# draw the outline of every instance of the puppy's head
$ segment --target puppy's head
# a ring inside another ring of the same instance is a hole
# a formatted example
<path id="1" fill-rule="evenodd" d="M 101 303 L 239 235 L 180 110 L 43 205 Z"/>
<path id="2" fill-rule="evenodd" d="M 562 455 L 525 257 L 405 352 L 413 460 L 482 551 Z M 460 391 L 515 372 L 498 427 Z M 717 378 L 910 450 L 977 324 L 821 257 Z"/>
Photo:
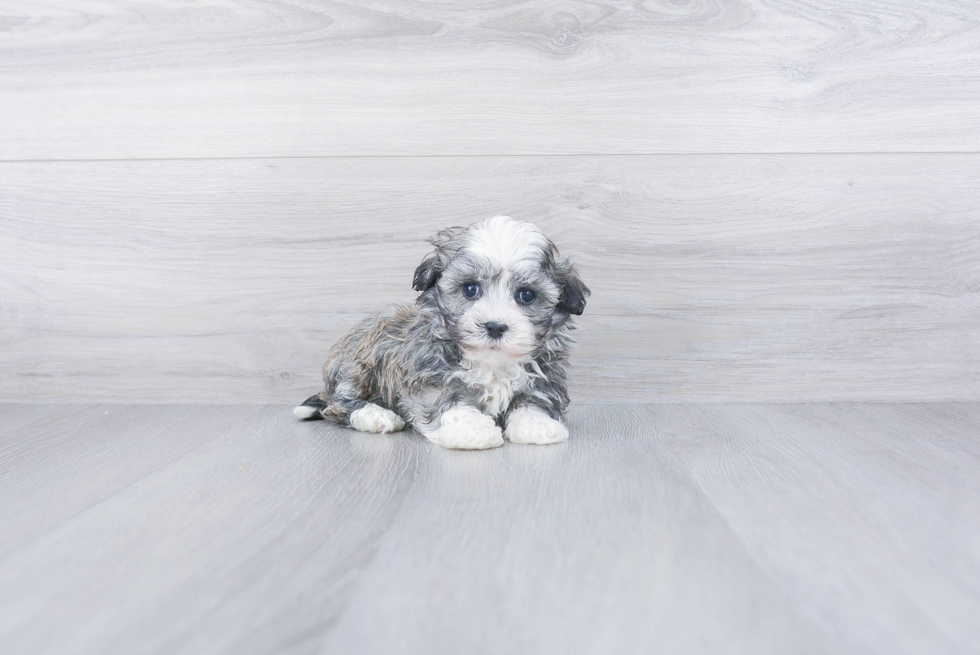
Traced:
<path id="1" fill-rule="evenodd" d="M 523 359 L 533 354 L 572 314 L 581 315 L 590 292 L 568 260 L 560 256 L 556 247 L 534 225 L 504 216 L 494 216 L 467 227 L 455 227 L 442 230 L 430 241 L 436 249 L 423 260 L 415 272 L 413 287 L 422 293 L 420 302 L 437 307 L 451 336 L 470 357 Z"/>

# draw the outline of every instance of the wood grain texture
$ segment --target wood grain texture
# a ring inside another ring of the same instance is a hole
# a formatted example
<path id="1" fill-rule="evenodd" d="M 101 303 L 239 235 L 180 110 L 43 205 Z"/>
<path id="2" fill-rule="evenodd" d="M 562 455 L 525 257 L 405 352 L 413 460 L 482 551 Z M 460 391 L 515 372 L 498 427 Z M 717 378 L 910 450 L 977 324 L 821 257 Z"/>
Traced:
<path id="1" fill-rule="evenodd" d="M 980 404 L 573 406 L 569 442 L 551 447 L 513 446 L 477 453 L 441 450 L 412 433 L 381 437 L 293 419 L 288 407 L 109 407 L 72 407 L 72 420 L 33 422 L 37 452 L 1 456 L 0 507 L 30 505 L 37 516 L 53 516 L 77 496 L 91 502 L 37 530 L 31 540 L 0 554 L 0 639 L 5 655 L 60 653 L 224 653 L 497 652 L 541 654 L 632 652 L 745 653 L 970 653 L 980 641 L 975 619 L 980 607 Z M 51 408 L 0 408 L 0 436 L 25 429 L 24 416 Z M 70 442 L 73 453 L 102 453 L 75 472 L 65 467 L 72 453 L 43 445 Z M 21 518 L 2 513 L 0 535 L 21 529 Z M 111 494 L 91 492 L 127 477 Z"/>
<path id="2" fill-rule="evenodd" d="M 512 446 L 478 455 L 434 449 L 346 611 L 326 639 L 322 652 L 335 653 L 628 653 L 657 651 L 667 653 L 828 653 L 822 633 L 814 630 L 759 568 L 665 445 L 656 439 L 641 407 L 577 408 L 568 424 L 574 442 L 559 448 Z"/>
<path id="3" fill-rule="evenodd" d="M 73 516 L 48 527 L 30 543 L 0 558 L 0 637 L 6 653 L 267 653 L 303 649 L 335 619 L 360 569 L 372 556 L 378 536 L 387 528 L 428 444 L 418 437 L 384 439 L 298 422 L 286 408 L 206 408 L 227 423 L 221 428 L 203 418 L 204 408 L 192 409 L 194 428 L 189 431 L 201 445 Z M 117 475 L 154 449 L 154 442 L 142 438 L 134 446 L 132 435 L 165 429 L 164 442 L 185 439 L 187 408 L 134 408 L 121 409 L 130 416 L 111 433 L 118 448 L 85 474 L 64 480 L 58 495 L 36 495 L 41 477 L 34 488 L 0 489 L 4 502 L 32 503 L 36 513 L 56 511 L 61 500 L 86 494 L 105 477 Z M 108 434 L 81 424 L 73 436 L 83 449 L 109 440 Z M 40 456 L 52 465 L 48 472 L 55 476 L 63 453 L 50 451 Z M 234 410 L 244 419 L 236 424 L 226 421 Z M 1 532 L 17 526 L 4 522 Z M 12 462 L 16 471 L 28 471 Z"/>
<path id="4" fill-rule="evenodd" d="M 45 418 L 0 435 L 0 496 L 6 499 L 0 507 L 0 521 L 6 528 L 0 532 L 0 556 L 28 544 L 40 534 L 63 523 L 190 451 L 255 414 L 254 407 L 135 407 L 110 405 L 87 408 L 59 405 L 33 408 L 35 415 Z"/>
<path id="5" fill-rule="evenodd" d="M 797 607 L 829 636 L 833 652 L 968 653 L 980 646 L 980 509 L 980 431 L 975 410 L 968 419 L 959 408 L 937 405 L 876 406 L 815 404 L 803 406 L 657 407 L 648 416 L 662 438 L 679 457 L 746 548 L 782 586 Z"/>
<path id="6" fill-rule="evenodd" d="M 0 160 L 196 157 L 758 152 L 976 151 L 980 146 L 980 8 L 975 3 L 952 0 L 895 1 L 645 0 L 634 2 L 543 0 L 473 4 L 372 0 L 357 3 L 241 0 L 92 2 L 3 0 L 0 11 Z"/>
<path id="7" fill-rule="evenodd" d="M 572 376 L 575 401 L 895 401 L 980 399 L 980 207 L 978 155 L 742 156 L 439 158 L 26 163 L 0 165 L 0 340 L 0 396 L 5 400 L 116 402 L 297 402 L 319 386 L 319 366 L 330 344 L 360 318 L 392 302 L 411 302 L 410 275 L 428 247 L 423 240 L 437 229 L 502 212 L 535 221 L 576 261 L 594 293 L 581 323 Z"/>

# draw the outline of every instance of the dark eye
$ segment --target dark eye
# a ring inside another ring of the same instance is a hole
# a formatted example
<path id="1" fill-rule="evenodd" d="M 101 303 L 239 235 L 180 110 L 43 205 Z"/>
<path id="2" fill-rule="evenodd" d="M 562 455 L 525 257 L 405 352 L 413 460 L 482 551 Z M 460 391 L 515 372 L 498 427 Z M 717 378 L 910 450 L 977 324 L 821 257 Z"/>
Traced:
<path id="1" fill-rule="evenodd" d="M 466 298 L 470 299 L 474 299 L 478 297 L 480 293 L 480 286 L 475 283 L 468 283 L 463 286 L 463 293 Z"/>
<path id="2" fill-rule="evenodd" d="M 536 294 L 531 290 L 527 289 L 523 289 L 518 291 L 517 295 L 517 299 L 519 303 L 525 304 L 529 304 L 533 302 L 536 298 Z"/>

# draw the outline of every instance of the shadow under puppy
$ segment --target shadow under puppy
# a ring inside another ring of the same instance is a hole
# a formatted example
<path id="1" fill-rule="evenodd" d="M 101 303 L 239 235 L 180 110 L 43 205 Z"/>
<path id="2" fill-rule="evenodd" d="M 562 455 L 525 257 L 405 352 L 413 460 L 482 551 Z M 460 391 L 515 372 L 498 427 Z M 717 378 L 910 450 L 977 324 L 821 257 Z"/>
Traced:
<path id="1" fill-rule="evenodd" d="M 565 369 L 570 340 L 571 315 L 581 315 L 590 293 L 567 258 L 561 257 L 555 245 L 534 225 L 505 216 L 495 216 L 466 227 L 450 227 L 439 232 L 430 242 L 436 247 L 415 270 L 413 288 L 420 293 L 415 305 L 398 306 L 362 321 L 331 349 L 323 368 L 325 389 L 293 410 L 302 419 L 329 419 L 365 432 L 384 433 L 402 430 L 408 423 L 432 441 L 447 448 L 482 449 L 502 446 L 504 436 L 513 443 L 550 444 L 567 440 L 568 431 L 561 421 L 569 401 Z"/>

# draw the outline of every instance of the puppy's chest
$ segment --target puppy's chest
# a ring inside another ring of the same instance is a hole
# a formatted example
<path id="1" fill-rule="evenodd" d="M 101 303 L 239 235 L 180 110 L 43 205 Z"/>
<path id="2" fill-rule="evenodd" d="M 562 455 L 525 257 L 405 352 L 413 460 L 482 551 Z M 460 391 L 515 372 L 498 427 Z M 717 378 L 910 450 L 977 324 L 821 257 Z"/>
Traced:
<path id="1" fill-rule="evenodd" d="M 465 360 L 460 375 L 461 379 L 469 386 L 479 392 L 482 411 L 495 416 L 500 414 L 506 410 L 514 396 L 527 387 L 529 380 L 529 375 L 522 365 L 510 362 L 492 364 L 476 360 Z"/>

